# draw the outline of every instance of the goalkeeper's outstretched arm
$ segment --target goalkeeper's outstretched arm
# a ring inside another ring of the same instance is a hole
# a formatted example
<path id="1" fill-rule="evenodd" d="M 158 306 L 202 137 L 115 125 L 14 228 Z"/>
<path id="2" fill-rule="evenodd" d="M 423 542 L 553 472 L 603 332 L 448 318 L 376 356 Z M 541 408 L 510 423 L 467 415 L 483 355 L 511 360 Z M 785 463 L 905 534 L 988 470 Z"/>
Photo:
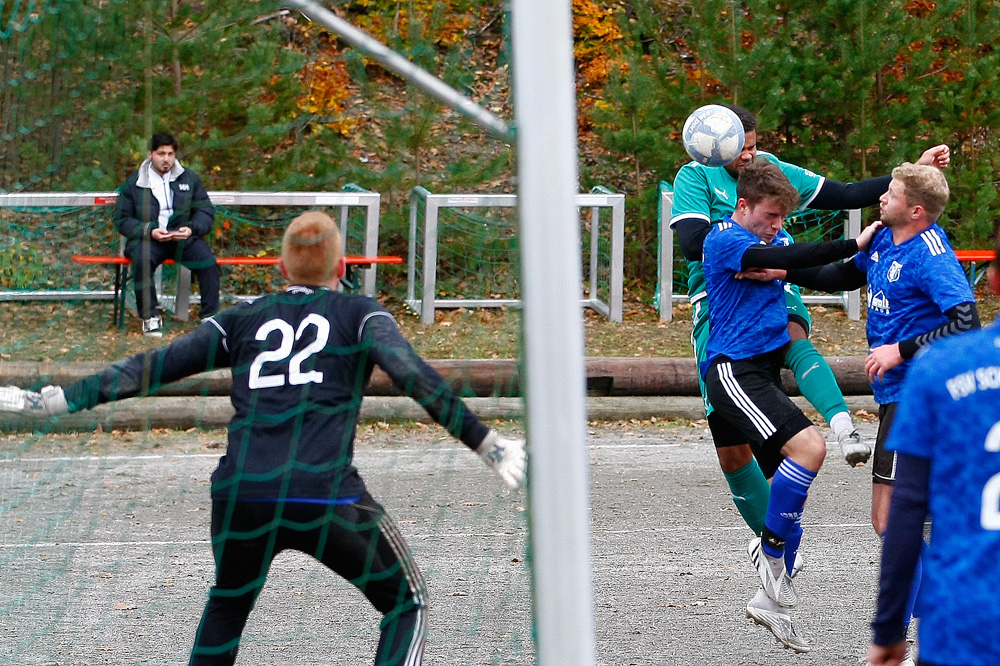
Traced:
<path id="1" fill-rule="evenodd" d="M 36 392 L 13 386 L 0 387 L 0 411 L 31 416 L 56 416 L 92 408 L 99 404 L 142 395 L 154 395 L 161 386 L 185 377 L 218 367 L 228 367 L 229 356 L 221 342 L 221 331 L 210 322 L 206 322 L 195 331 L 166 346 L 135 355 L 119 361 L 102 371 L 81 380 L 67 387 L 47 386 Z"/>
<path id="2" fill-rule="evenodd" d="M 387 373 L 397 387 L 406 395 L 414 399 L 438 422 L 480 456 L 504 481 L 510 488 L 522 485 L 525 475 L 526 459 L 524 440 L 503 438 L 499 433 L 485 425 L 465 404 L 443 377 L 420 357 L 399 331 L 393 318 L 387 312 L 367 318 L 361 333 L 361 340 L 370 345 L 371 359 Z"/>

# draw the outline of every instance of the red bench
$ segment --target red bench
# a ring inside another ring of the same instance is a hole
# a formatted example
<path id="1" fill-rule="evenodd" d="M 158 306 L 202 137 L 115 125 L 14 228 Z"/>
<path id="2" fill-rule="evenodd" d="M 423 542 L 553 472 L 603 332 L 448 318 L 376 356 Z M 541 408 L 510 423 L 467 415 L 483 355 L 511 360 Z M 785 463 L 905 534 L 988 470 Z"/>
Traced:
<path id="1" fill-rule="evenodd" d="M 104 265 L 113 266 L 115 270 L 113 305 L 113 323 L 120 328 L 124 328 L 125 293 L 124 289 L 127 278 L 126 267 L 131 264 L 130 260 L 123 256 L 97 255 L 73 255 L 72 260 L 78 264 L 89 265 Z M 350 255 L 345 257 L 348 273 L 346 277 L 348 286 L 352 286 L 354 269 L 367 268 L 376 264 L 400 264 L 404 261 L 399 256 L 379 256 L 371 257 Z M 220 266 L 231 265 L 256 265 L 260 266 L 277 265 L 280 261 L 278 257 L 268 256 L 255 257 L 251 256 L 217 257 L 216 261 Z M 175 264 L 174 259 L 167 259 L 164 264 L 171 265 Z M 179 294 L 178 301 L 179 306 L 182 299 Z"/>
<path id="2" fill-rule="evenodd" d="M 975 286 L 984 275 L 984 270 L 977 270 L 977 263 L 984 263 L 993 261 L 997 258 L 994 250 L 956 250 L 955 253 L 960 262 L 969 262 L 969 282 L 971 286 Z"/>

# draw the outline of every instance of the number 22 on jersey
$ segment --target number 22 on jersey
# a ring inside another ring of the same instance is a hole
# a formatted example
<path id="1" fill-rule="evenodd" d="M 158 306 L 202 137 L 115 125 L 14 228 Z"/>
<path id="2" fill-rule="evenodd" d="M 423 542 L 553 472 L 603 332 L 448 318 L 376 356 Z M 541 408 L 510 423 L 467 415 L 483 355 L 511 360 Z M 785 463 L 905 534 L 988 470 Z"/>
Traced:
<path id="1" fill-rule="evenodd" d="M 303 385 L 309 383 L 323 383 L 323 373 L 317 370 L 302 372 L 302 365 L 307 359 L 323 350 L 328 342 L 330 333 L 330 324 L 327 319 L 315 313 L 311 313 L 303 319 L 296 330 L 287 322 L 281 319 L 273 319 L 266 322 L 258 329 L 255 338 L 259 341 L 266 341 L 275 331 L 281 336 L 278 348 L 259 353 L 251 364 L 248 383 L 250 389 L 272 388 L 284 386 L 286 382 L 290 385 Z M 292 356 L 294 342 L 301 339 L 309 327 L 315 328 L 315 339 Z M 291 356 L 287 364 L 287 378 L 284 372 L 277 374 L 263 374 L 264 363 L 279 363 L 284 361 Z"/>
<path id="2" fill-rule="evenodd" d="M 1000 473 L 991 477 L 984 487 L 982 495 L 981 520 L 981 527 L 986 530 L 1000 530 Z M 986 439 L 985 447 L 988 452 L 1000 452 L 1000 421 L 990 429 Z"/>

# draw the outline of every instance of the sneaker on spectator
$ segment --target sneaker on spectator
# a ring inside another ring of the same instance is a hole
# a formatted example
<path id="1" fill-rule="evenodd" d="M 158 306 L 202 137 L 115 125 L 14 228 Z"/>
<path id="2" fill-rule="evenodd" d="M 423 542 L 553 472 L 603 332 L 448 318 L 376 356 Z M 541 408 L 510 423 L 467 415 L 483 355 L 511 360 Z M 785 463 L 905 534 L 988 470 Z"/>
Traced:
<path id="1" fill-rule="evenodd" d="M 760 537 L 755 537 L 748 543 L 748 554 L 751 562 L 759 574 L 761 585 L 768 597 L 783 607 L 788 608 L 794 607 L 797 603 L 797 595 L 791 580 L 783 564 L 780 568 L 780 574 L 776 576 L 772 571 L 771 566 L 762 548 Z"/>
<path id="2" fill-rule="evenodd" d="M 786 647 L 800 653 L 810 652 L 811 644 L 804 638 L 798 635 L 792 622 L 789 612 L 771 599 L 766 593 L 763 588 L 759 588 L 757 594 L 748 602 L 746 612 L 748 618 L 770 630 L 777 640 Z"/>
<path id="3" fill-rule="evenodd" d="M 870 445 L 866 442 L 862 440 L 857 430 L 845 431 L 838 434 L 838 443 L 841 449 L 842 454 L 849 465 L 853 467 L 857 467 L 865 464 L 871 456 L 872 450 Z"/>
<path id="4" fill-rule="evenodd" d="M 162 319 L 158 316 L 154 316 L 144 320 L 142 326 L 144 335 L 150 337 L 162 337 L 163 333 L 162 326 Z"/>

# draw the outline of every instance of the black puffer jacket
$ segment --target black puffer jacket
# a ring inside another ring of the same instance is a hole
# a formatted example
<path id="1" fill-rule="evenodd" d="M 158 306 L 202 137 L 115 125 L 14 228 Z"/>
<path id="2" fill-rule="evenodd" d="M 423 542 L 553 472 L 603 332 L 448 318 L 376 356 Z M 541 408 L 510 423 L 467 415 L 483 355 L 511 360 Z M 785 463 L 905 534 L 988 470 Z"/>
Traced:
<path id="1" fill-rule="evenodd" d="M 149 186 L 148 170 L 150 162 L 147 158 L 136 173 L 132 174 L 118 190 L 114 223 L 117 230 L 129 240 L 150 239 L 152 229 L 157 229 L 160 205 Z M 173 197 L 174 212 L 167 225 L 167 230 L 172 231 L 184 226 L 191 227 L 193 236 L 204 237 L 210 232 L 214 223 L 215 212 L 206 190 L 197 174 L 175 162 L 172 172 L 174 179 L 170 184 Z"/>

